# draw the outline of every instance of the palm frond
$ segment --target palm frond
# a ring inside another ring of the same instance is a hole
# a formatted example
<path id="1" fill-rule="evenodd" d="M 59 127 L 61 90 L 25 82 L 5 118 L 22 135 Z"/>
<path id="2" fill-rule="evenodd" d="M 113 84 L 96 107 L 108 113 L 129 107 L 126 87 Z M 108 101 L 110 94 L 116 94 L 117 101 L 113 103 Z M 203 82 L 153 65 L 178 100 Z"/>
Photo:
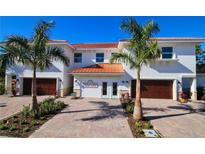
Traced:
<path id="1" fill-rule="evenodd" d="M 0 46 L 0 53 L 1 51 L 0 58 L 0 67 L 4 67 L 9 66 L 15 64 L 18 59 L 19 61 L 19 54 L 18 56 L 19 50 L 13 46 L 8 45 L 6 46 Z"/>
<path id="2" fill-rule="evenodd" d="M 26 38 L 22 36 L 16 35 L 12 35 L 7 38 L 6 45 L 11 45 L 20 46 L 26 49 L 30 48 L 29 47 L 29 40 Z"/>
<path id="3" fill-rule="evenodd" d="M 36 51 L 41 52 L 43 50 L 45 50 L 45 47 L 49 40 L 50 28 L 54 27 L 55 23 L 53 21 L 47 22 L 40 20 L 42 21 L 39 21 L 34 30 L 33 43 L 34 41 L 35 51 L 38 52 Z"/>
<path id="4" fill-rule="evenodd" d="M 129 40 L 129 44 L 126 46 L 127 52 L 122 53 L 114 54 L 111 56 L 110 61 L 111 63 L 115 61 L 118 62 L 129 64 L 131 69 L 133 68 L 136 69 L 141 70 L 141 67 L 144 63 L 145 65 L 147 64 L 160 56 L 160 52 L 157 46 L 157 42 L 153 41 L 150 40 L 150 36 L 151 38 L 155 33 L 159 32 L 159 29 L 158 24 L 153 21 L 151 21 L 142 26 L 133 18 L 128 18 L 124 20 L 123 19 L 121 26 L 123 30 L 131 35 L 131 37 Z"/>
<path id="5" fill-rule="evenodd" d="M 50 57 L 51 60 L 58 60 L 62 62 L 66 65 L 68 66 L 70 62 L 69 59 L 67 55 L 65 55 L 65 51 L 61 48 L 53 46 L 48 46 L 46 50 L 46 52 Z"/>
<path id="6" fill-rule="evenodd" d="M 112 56 L 111 56 L 109 61 L 111 62 L 109 63 L 115 63 L 113 62 L 121 63 L 130 64 L 130 68 L 131 66 L 132 68 L 136 66 L 134 60 L 133 62 L 133 57 L 131 56 L 132 55 L 126 52 L 122 53 L 113 53 Z"/>
<path id="7" fill-rule="evenodd" d="M 138 24 L 136 20 L 131 17 L 124 19 L 121 24 L 121 29 L 126 32 L 130 34 L 131 34 L 132 38 L 137 38 L 135 37 L 139 38 L 141 37 L 141 33 L 142 29 L 141 25 Z"/>
<path id="8" fill-rule="evenodd" d="M 153 21 L 150 21 L 144 25 L 143 30 L 143 38 L 147 40 L 148 39 L 152 37 L 152 36 L 160 31 L 158 24 L 156 23 L 152 20 Z"/>

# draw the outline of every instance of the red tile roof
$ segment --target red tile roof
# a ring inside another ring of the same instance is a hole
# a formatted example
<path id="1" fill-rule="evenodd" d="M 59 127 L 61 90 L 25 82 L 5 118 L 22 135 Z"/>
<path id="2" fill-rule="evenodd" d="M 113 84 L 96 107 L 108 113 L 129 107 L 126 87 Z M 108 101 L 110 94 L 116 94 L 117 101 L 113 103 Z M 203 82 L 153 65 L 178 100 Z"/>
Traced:
<path id="1" fill-rule="evenodd" d="M 187 37 L 153 37 L 155 38 L 150 38 L 151 40 L 164 41 L 205 41 L 205 38 L 201 38 Z M 129 39 L 122 39 L 119 41 L 129 41 Z"/>
<path id="2" fill-rule="evenodd" d="M 81 43 L 79 44 L 71 44 L 73 47 L 78 48 L 117 48 L 118 47 L 118 43 Z"/>
<path id="3" fill-rule="evenodd" d="M 171 40 L 176 41 L 193 41 L 191 40 L 196 41 L 205 41 L 205 38 L 201 38 L 187 37 L 158 37 L 154 38 L 151 38 L 151 40 L 166 41 L 173 41 Z"/>
<path id="4" fill-rule="evenodd" d="M 67 70 L 66 72 L 71 73 L 124 73 L 123 66 L 120 64 L 115 64 L 103 63 L 99 63 L 101 64 L 96 64 L 81 68 L 71 70 Z"/>

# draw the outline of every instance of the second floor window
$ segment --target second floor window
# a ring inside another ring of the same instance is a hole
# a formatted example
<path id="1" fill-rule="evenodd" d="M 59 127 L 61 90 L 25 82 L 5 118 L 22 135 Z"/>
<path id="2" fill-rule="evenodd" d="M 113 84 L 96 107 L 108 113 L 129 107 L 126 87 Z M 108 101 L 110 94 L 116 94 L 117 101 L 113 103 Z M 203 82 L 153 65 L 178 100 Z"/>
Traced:
<path id="1" fill-rule="evenodd" d="M 162 59 L 172 59 L 173 57 L 173 48 L 171 47 L 162 47 Z"/>
<path id="2" fill-rule="evenodd" d="M 82 61 L 82 53 L 75 53 L 74 56 L 74 63 L 81 63 Z"/>
<path id="3" fill-rule="evenodd" d="M 96 53 L 96 62 L 104 62 L 104 53 Z"/>

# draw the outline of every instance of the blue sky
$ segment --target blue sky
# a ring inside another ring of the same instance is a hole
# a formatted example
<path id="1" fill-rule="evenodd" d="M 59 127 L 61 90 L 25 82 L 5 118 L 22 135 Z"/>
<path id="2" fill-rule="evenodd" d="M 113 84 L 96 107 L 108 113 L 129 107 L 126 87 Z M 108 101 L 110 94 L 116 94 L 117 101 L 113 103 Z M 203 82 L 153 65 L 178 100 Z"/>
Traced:
<path id="1" fill-rule="evenodd" d="M 47 20 L 53 20 L 56 22 L 56 26 L 52 29 L 51 34 L 51 39 L 63 39 L 67 40 L 71 43 L 92 42 L 115 42 L 121 39 L 130 37 L 120 29 L 120 23 L 124 17 L 100 17 L 96 16 L 86 17 L 64 17 L 0 17 L 0 41 L 3 41 L 8 35 L 13 34 L 18 34 L 30 37 L 32 33 L 33 28 L 37 21 L 41 19 Z M 162 37 L 205 37 L 205 17 L 160 17 L 135 17 L 139 23 L 140 22 L 142 24 L 152 19 L 158 23 L 160 27 L 160 32 L 155 36 Z M 205 49 L 205 45 L 203 45 L 204 50 Z"/>

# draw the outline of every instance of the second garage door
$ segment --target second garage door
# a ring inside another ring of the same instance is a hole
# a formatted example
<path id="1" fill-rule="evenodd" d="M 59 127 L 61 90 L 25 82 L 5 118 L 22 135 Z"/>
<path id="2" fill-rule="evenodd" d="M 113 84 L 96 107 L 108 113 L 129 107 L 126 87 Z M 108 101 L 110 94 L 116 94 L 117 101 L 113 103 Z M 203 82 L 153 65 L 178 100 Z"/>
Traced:
<path id="1" fill-rule="evenodd" d="M 37 79 L 37 95 L 55 95 L 56 91 L 56 79 Z M 31 95 L 32 79 L 30 78 L 24 78 L 23 83 L 23 94 L 26 95 Z"/>
<path id="2" fill-rule="evenodd" d="M 172 99 L 173 97 L 173 81 L 171 80 L 141 80 L 141 94 L 142 98 L 157 98 L 168 99 Z M 131 97 L 134 98 L 135 98 L 136 92 L 136 80 L 132 80 L 131 89 Z"/>

